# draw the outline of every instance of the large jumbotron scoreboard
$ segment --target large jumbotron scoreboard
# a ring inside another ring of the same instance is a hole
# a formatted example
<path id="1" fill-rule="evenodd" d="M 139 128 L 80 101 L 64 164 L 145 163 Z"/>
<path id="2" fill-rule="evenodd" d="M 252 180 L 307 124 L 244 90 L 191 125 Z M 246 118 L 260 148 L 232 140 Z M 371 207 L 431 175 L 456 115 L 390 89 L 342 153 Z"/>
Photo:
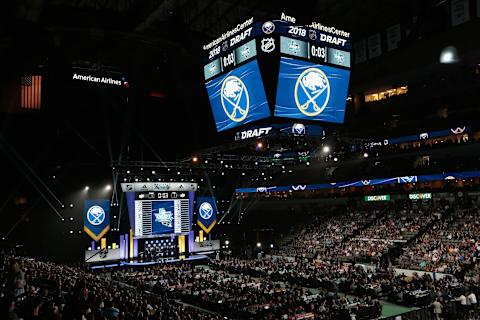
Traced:
<path id="1" fill-rule="evenodd" d="M 187 235 L 191 230 L 192 222 L 194 194 L 197 189 L 197 183 L 171 182 L 172 183 L 153 182 L 136 182 L 134 183 L 121 183 L 122 189 L 126 194 L 130 223 L 133 233 L 133 237 L 137 239 L 176 235 Z"/>
<path id="2" fill-rule="evenodd" d="M 204 78 L 217 129 L 223 131 L 256 121 L 273 117 L 339 123 L 343 123 L 344 119 L 350 72 L 350 33 L 315 22 L 305 26 L 295 24 L 296 18 L 282 14 L 281 19 L 262 22 L 255 22 L 251 17 L 203 47 L 205 53 L 204 60 Z"/>

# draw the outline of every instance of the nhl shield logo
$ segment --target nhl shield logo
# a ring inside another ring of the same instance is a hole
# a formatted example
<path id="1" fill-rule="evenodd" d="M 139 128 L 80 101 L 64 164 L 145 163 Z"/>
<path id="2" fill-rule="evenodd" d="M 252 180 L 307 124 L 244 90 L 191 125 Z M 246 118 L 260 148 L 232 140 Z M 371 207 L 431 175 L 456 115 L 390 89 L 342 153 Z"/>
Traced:
<path id="1" fill-rule="evenodd" d="M 261 40 L 261 50 L 266 53 L 269 53 L 275 50 L 275 42 L 274 38 L 265 38 Z"/>
<path id="2" fill-rule="evenodd" d="M 249 94 L 247 89 L 245 85 L 241 79 L 235 76 L 229 76 L 223 80 L 221 91 L 221 102 L 225 113 L 232 121 L 237 122 L 241 122 L 247 117 L 250 105 Z"/>
<path id="3" fill-rule="evenodd" d="M 296 105 L 300 112 L 307 116 L 311 117 L 316 116 L 322 113 L 328 103 L 330 96 L 330 84 L 328 78 L 324 72 L 317 68 L 309 68 L 302 72 L 298 78 L 295 85 L 294 94 Z"/>

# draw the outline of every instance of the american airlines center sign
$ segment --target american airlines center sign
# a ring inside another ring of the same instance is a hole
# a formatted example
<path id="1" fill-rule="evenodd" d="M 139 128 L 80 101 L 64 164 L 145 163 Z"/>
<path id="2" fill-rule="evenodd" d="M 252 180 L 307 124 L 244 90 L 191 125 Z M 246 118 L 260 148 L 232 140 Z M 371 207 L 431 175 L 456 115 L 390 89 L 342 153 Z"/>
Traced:
<path id="1" fill-rule="evenodd" d="M 99 77 L 90 75 L 83 75 L 78 73 L 74 73 L 72 77 L 73 80 L 77 80 L 86 82 L 97 83 L 112 85 L 121 86 L 123 85 L 123 81 L 109 77 Z"/>

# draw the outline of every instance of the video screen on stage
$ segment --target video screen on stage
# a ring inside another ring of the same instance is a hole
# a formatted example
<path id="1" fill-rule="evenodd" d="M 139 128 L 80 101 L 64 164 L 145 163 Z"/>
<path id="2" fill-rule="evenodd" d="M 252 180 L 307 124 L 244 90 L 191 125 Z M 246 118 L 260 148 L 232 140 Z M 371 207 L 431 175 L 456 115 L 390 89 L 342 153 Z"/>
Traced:
<path id="1" fill-rule="evenodd" d="M 278 117 L 293 118 L 307 120 L 314 120 L 337 123 L 343 123 L 344 119 L 350 72 L 349 70 L 341 69 L 285 57 L 281 57 L 274 115 Z"/>
<path id="2" fill-rule="evenodd" d="M 187 233 L 191 230 L 190 211 L 190 205 L 188 192 L 148 192 L 144 193 L 136 193 L 134 204 L 134 238 L 144 238 L 175 234 L 182 234 Z"/>
<path id="3" fill-rule="evenodd" d="M 225 74 L 207 82 L 206 86 L 214 117 L 216 124 L 217 131 L 224 131 L 247 123 L 266 118 L 270 116 L 270 112 L 257 60 L 253 60 L 236 68 Z"/>

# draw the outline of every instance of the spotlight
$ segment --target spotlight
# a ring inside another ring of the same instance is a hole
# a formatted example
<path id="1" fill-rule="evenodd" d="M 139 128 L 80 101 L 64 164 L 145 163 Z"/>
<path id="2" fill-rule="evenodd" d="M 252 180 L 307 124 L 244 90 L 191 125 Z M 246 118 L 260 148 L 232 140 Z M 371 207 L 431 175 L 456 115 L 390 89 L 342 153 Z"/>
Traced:
<path id="1" fill-rule="evenodd" d="M 63 204 L 62 203 L 61 208 L 65 208 L 65 205 Z"/>
<path id="2" fill-rule="evenodd" d="M 310 162 L 307 161 L 306 164 L 306 166 L 310 166 Z"/>
<path id="3" fill-rule="evenodd" d="M 270 244 L 270 248 L 273 248 L 275 246 L 272 244 Z"/>
<path id="4" fill-rule="evenodd" d="M 69 221 L 74 221 L 74 217 L 69 217 Z"/>
<path id="5" fill-rule="evenodd" d="M 261 243 L 259 242 L 258 241 L 256 245 L 259 249 L 261 247 Z"/>
<path id="6" fill-rule="evenodd" d="M 126 173 L 129 174 L 130 174 L 130 170 L 127 170 Z"/>
<path id="7" fill-rule="evenodd" d="M 85 186 L 84 190 L 87 191 L 89 190 L 89 186 Z"/>
<path id="8" fill-rule="evenodd" d="M 71 202 L 69 205 L 70 208 L 73 208 L 74 206 Z"/>
<path id="9" fill-rule="evenodd" d="M 368 158 L 369 154 L 365 152 L 363 155 L 364 158 Z"/>
<path id="10" fill-rule="evenodd" d="M 153 169 L 151 172 L 152 175 L 155 175 L 156 173 L 155 169 L 154 171 Z"/>
<path id="11" fill-rule="evenodd" d="M 106 191 L 110 191 L 111 189 L 111 185 L 107 185 L 105 188 Z"/>
<path id="12" fill-rule="evenodd" d="M 226 240 L 225 243 L 227 245 L 229 245 L 229 240 Z"/>
<path id="13" fill-rule="evenodd" d="M 197 161 L 198 163 L 198 157 L 194 156 L 192 159 L 192 162 L 196 163 Z"/>
<path id="14" fill-rule="evenodd" d="M 72 234 L 75 232 L 72 230 L 70 230 L 69 233 Z"/>
<path id="15" fill-rule="evenodd" d="M 334 157 L 333 161 L 336 162 L 338 161 L 338 158 L 336 157 Z"/>
<path id="16" fill-rule="evenodd" d="M 263 143 L 262 142 L 258 142 L 257 145 L 257 149 L 259 149 L 263 148 Z"/>
<path id="17" fill-rule="evenodd" d="M 322 150 L 323 150 L 323 153 L 328 154 L 330 151 L 330 147 L 327 145 L 325 145 Z"/>

